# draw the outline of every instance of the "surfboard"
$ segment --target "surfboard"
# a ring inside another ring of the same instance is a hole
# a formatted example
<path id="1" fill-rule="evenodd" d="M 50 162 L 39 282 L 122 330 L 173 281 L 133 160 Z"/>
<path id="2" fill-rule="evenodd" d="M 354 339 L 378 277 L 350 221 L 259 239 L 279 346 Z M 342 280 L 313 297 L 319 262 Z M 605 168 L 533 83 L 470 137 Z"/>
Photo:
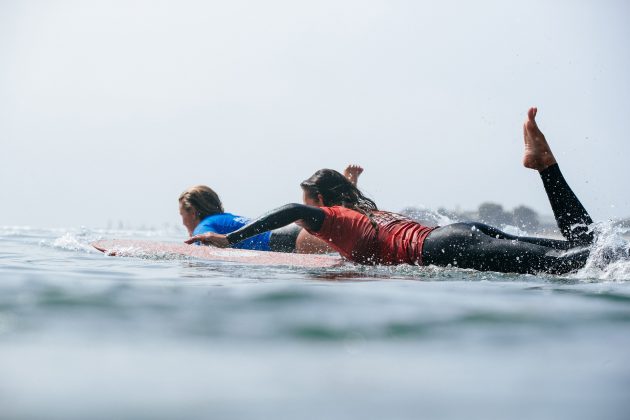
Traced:
<path id="1" fill-rule="evenodd" d="M 312 267 L 331 267 L 341 265 L 343 260 L 339 256 L 272 252 L 235 249 L 228 248 L 224 249 L 208 246 L 189 245 L 182 243 L 161 242 L 142 240 L 111 239 L 97 241 L 91 244 L 94 248 L 111 256 L 148 258 L 155 259 L 170 259 L 191 257 L 206 260 L 238 263 L 256 265 L 285 266 Z"/>

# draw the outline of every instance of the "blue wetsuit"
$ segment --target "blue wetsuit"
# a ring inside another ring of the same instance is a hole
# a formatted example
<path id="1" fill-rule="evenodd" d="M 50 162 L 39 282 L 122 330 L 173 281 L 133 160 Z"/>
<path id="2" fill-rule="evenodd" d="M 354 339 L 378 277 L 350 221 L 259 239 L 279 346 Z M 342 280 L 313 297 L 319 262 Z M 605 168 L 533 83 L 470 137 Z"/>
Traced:
<path id="1" fill-rule="evenodd" d="M 228 213 L 219 213 L 208 216 L 201 221 L 193 231 L 193 235 L 196 235 L 208 232 L 212 232 L 220 234 L 227 234 L 239 229 L 249 223 L 249 219 Z M 267 251 L 271 251 L 270 242 L 271 232 L 265 232 L 234 244 L 230 247 L 234 248 Z"/>

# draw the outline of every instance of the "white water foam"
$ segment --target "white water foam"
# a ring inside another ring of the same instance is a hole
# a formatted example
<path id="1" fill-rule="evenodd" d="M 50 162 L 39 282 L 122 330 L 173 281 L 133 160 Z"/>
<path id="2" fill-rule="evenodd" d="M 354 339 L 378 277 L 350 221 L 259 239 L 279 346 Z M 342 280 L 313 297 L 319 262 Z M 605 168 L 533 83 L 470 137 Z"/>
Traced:
<path id="1" fill-rule="evenodd" d="M 573 275 L 575 278 L 586 281 L 603 280 L 607 281 L 622 282 L 630 281 L 630 243 L 623 237 L 630 232 L 630 229 L 621 227 L 612 221 L 595 223 L 593 229 L 595 236 L 595 243 L 593 244 L 591 253 L 586 264 L 583 268 Z"/>
<path id="2" fill-rule="evenodd" d="M 70 251 L 78 251 L 90 253 L 98 252 L 91 245 L 93 242 L 107 238 L 163 238 L 173 232 L 160 230 L 122 230 L 100 229 L 81 227 L 77 229 L 35 229 L 28 227 L 0 227 L 0 231 L 7 236 L 31 236 L 38 234 L 47 233 L 47 236 L 52 236 L 56 239 L 43 239 L 38 242 L 40 246 Z M 138 256 L 147 257 L 146 252 L 142 255 L 135 251 L 134 254 L 128 256 Z M 168 257 L 165 254 L 161 257 Z"/>
<path id="3" fill-rule="evenodd" d="M 214 254 L 218 256 L 231 257 L 254 257 L 259 255 L 261 254 L 257 253 L 247 250 L 249 251 L 244 251 L 236 249 L 215 249 L 217 250 L 213 250 Z"/>
<path id="4" fill-rule="evenodd" d="M 114 247 L 106 253 L 110 256 L 130 257 L 161 261 L 159 260 L 189 260 L 193 259 L 192 257 L 185 255 L 170 252 L 160 251 L 149 251 L 134 247 Z"/>
<path id="5" fill-rule="evenodd" d="M 85 239 L 81 237 L 71 233 L 65 233 L 64 235 L 56 239 L 50 243 L 51 247 L 64 250 L 77 251 L 82 251 L 90 253 L 96 251 Z M 42 245 L 46 246 L 46 241 L 42 241 Z"/>
<path id="6" fill-rule="evenodd" d="M 401 210 L 400 214 L 422 223 L 432 226 L 443 226 L 458 222 L 460 221 L 450 217 L 442 212 L 433 210 L 422 206 L 412 207 Z"/>
<path id="7" fill-rule="evenodd" d="M 87 228 L 83 227 L 73 230 L 65 230 L 61 236 L 51 240 L 47 239 L 43 239 L 39 241 L 40 246 L 70 251 L 79 251 L 89 253 L 97 252 L 90 244 L 97 240 L 102 239 L 102 236 Z M 57 231 L 51 231 L 51 233 L 57 233 Z"/>

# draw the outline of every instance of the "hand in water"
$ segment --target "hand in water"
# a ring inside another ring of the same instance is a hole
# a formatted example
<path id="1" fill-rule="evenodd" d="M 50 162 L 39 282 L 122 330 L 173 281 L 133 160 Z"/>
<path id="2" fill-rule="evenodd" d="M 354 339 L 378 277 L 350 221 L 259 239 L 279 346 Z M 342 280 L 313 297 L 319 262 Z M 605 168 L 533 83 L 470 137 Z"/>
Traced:
<path id="1" fill-rule="evenodd" d="M 348 165 L 344 171 L 344 176 L 356 187 L 357 183 L 359 177 L 363 171 L 364 170 L 361 166 L 353 164 L 349 165 Z"/>
<path id="2" fill-rule="evenodd" d="M 230 245 L 227 239 L 226 235 L 223 235 L 212 232 L 207 232 L 207 233 L 196 235 L 191 237 L 184 242 L 190 244 L 197 242 L 199 242 L 210 245 L 213 245 L 220 248 L 225 248 Z"/>

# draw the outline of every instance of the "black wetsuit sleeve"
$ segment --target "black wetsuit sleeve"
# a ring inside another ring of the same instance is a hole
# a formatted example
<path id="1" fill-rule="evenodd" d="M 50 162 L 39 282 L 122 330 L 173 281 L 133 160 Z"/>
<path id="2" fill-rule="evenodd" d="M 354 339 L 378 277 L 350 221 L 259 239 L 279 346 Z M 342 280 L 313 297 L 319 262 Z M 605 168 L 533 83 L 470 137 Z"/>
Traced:
<path id="1" fill-rule="evenodd" d="M 288 225 L 299 220 L 301 220 L 304 227 L 312 231 L 319 231 L 325 218 L 325 212 L 319 208 L 300 204 L 287 204 L 287 205 L 271 211 L 239 229 L 226 235 L 228 240 L 231 245 L 261 233 Z"/>
<path id="2" fill-rule="evenodd" d="M 593 233 L 588 228 L 593 222 L 588 213 L 569 186 L 561 172 L 558 164 L 555 164 L 540 172 L 544 187 L 549 199 L 554 215 L 564 237 L 571 242 L 579 244 L 589 244 L 593 242 Z"/>

